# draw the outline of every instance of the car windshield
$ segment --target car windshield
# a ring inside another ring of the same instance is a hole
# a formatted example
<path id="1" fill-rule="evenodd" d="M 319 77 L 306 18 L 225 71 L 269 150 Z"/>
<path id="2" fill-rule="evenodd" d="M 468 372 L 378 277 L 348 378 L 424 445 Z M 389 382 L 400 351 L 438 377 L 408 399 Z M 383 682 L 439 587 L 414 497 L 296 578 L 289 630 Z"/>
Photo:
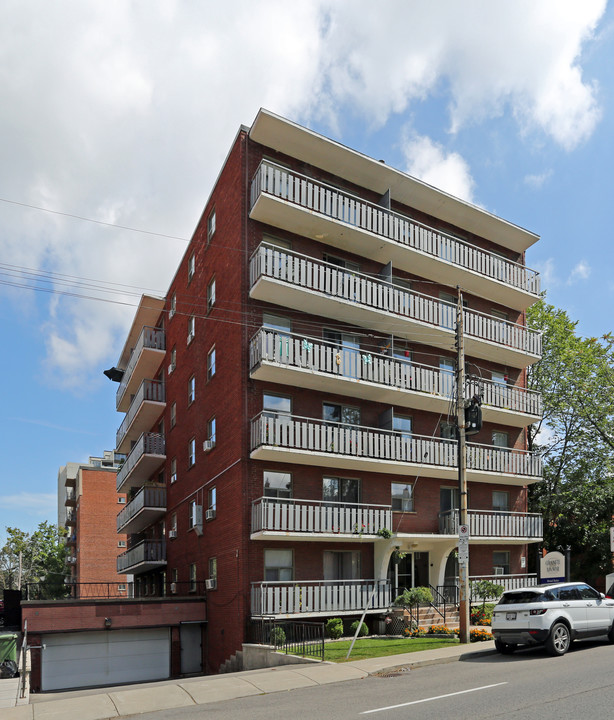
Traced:
<path id="1" fill-rule="evenodd" d="M 499 601 L 498 605 L 523 604 L 537 602 L 543 602 L 545 599 L 543 592 L 527 591 L 514 591 L 504 593 Z"/>

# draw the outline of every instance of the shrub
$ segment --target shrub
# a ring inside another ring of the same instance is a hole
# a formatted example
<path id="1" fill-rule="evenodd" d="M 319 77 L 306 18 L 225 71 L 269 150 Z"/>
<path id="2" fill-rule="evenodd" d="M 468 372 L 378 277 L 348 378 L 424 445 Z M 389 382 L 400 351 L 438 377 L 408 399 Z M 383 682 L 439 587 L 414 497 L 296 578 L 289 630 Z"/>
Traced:
<path id="1" fill-rule="evenodd" d="M 473 596 L 482 600 L 482 606 L 484 609 L 487 599 L 493 599 L 497 600 L 502 594 L 504 589 L 502 585 L 486 580 L 481 580 L 471 583 L 471 592 Z"/>
<path id="2" fill-rule="evenodd" d="M 413 638 L 420 637 L 424 637 L 427 635 L 427 631 L 422 628 L 415 628 L 407 627 L 404 631 L 404 636 Z"/>
<path id="3" fill-rule="evenodd" d="M 368 635 L 368 628 L 364 621 L 361 625 L 360 630 L 358 634 L 359 637 L 366 636 Z M 359 625 L 359 621 L 354 621 L 350 627 L 350 633 L 353 637 Z"/>
<path id="4" fill-rule="evenodd" d="M 385 528 L 380 528 L 382 529 L 378 530 L 376 534 L 380 537 L 384 538 L 385 539 L 389 539 L 392 537 L 392 533 L 389 529 Z"/>
<path id="5" fill-rule="evenodd" d="M 325 629 L 328 636 L 332 639 L 336 639 L 340 638 L 343 634 L 343 623 L 341 618 L 330 618 L 326 623 Z"/>
<path id="6" fill-rule="evenodd" d="M 411 607 L 417 605 L 427 605 L 433 603 L 433 597 L 429 588 L 423 587 L 415 587 L 410 589 L 406 589 L 403 594 L 397 597 L 394 602 L 394 606 Z"/>
<path id="7" fill-rule="evenodd" d="M 277 647 L 285 644 L 286 640 L 286 636 L 285 632 L 282 627 L 276 626 L 271 630 L 270 643 Z"/>
<path id="8" fill-rule="evenodd" d="M 491 626 L 492 607 L 488 607 L 484 608 L 480 607 L 473 607 L 471 610 L 471 625 L 487 626 Z"/>
<path id="9" fill-rule="evenodd" d="M 428 628 L 427 634 L 431 634 L 444 635 L 448 635 L 452 636 L 456 634 L 455 630 L 451 629 L 444 625 L 433 625 Z"/>
<path id="10" fill-rule="evenodd" d="M 476 629 L 472 629 L 470 632 L 470 642 L 487 641 L 492 640 L 492 634 L 486 630 Z"/>

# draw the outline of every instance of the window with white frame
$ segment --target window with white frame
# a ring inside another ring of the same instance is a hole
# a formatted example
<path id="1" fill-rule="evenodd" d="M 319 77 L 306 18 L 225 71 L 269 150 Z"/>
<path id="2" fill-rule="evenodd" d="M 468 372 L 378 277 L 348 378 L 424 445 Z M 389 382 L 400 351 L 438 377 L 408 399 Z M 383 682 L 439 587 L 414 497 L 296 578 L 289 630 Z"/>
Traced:
<path id="1" fill-rule="evenodd" d="M 398 512 L 414 512 L 414 499 L 413 484 L 405 483 L 391 483 L 391 500 L 392 510 Z"/>
<path id="2" fill-rule="evenodd" d="M 195 256 L 196 255 L 192 254 L 189 259 L 188 262 L 188 283 L 190 283 L 195 273 Z"/>
<path id="3" fill-rule="evenodd" d="M 175 427 L 176 423 L 176 402 L 171 403 L 170 412 L 170 428 L 171 428 Z"/>
<path id="4" fill-rule="evenodd" d="M 264 549 L 264 577 L 265 581 L 274 582 L 287 582 L 293 580 L 293 553 L 292 549 Z"/>
<path id="5" fill-rule="evenodd" d="M 211 310 L 215 304 L 216 300 L 216 280 L 214 277 L 209 283 L 207 287 L 207 313 Z"/>
<path id="6" fill-rule="evenodd" d="M 393 429 L 401 434 L 405 438 L 411 438 L 412 432 L 412 418 L 409 416 L 399 415 L 393 414 Z"/>
<path id="7" fill-rule="evenodd" d="M 323 574 L 324 580 L 346 580 L 357 579 L 361 577 L 361 555 L 359 551 L 324 551 L 323 556 Z"/>
<path id="8" fill-rule="evenodd" d="M 445 421 L 440 421 L 440 436 L 442 439 L 453 440 L 457 440 L 456 425 L 453 423 Z"/>
<path id="9" fill-rule="evenodd" d="M 328 502 L 356 504 L 360 502 L 361 488 L 359 479 L 353 478 L 324 477 L 322 485 L 322 495 L 323 501 Z"/>
<path id="10" fill-rule="evenodd" d="M 509 500 L 509 492 L 505 491 L 492 491 L 492 507 L 493 511 L 500 512 L 509 512 L 510 503 Z"/>
<path id="11" fill-rule="evenodd" d="M 174 512 L 171 515 L 170 520 L 170 524 L 169 531 L 177 532 L 177 514 L 178 513 Z"/>
<path id="12" fill-rule="evenodd" d="M 216 443 L 216 418 L 212 417 L 207 424 L 207 438 L 214 446 Z"/>
<path id="13" fill-rule="evenodd" d="M 195 438 L 190 438 L 188 445 L 188 466 L 191 467 L 195 465 L 196 453 L 196 443 Z"/>
<path id="14" fill-rule="evenodd" d="M 360 425 L 361 419 L 361 413 L 360 408 L 357 407 L 330 403 L 323 403 L 323 420 L 326 422 L 332 422 L 355 425 Z"/>
<path id="15" fill-rule="evenodd" d="M 292 474 L 287 472 L 271 471 L 264 471 L 263 476 L 263 494 L 265 497 L 282 498 L 292 498 Z"/>
<path id="16" fill-rule="evenodd" d="M 215 207 L 210 213 L 207 220 L 207 241 L 209 242 L 215 233 L 216 227 L 216 212 Z"/>
<path id="17" fill-rule="evenodd" d="M 195 336 L 195 316 L 191 315 L 188 319 L 187 344 L 190 344 Z"/>
<path id="18" fill-rule="evenodd" d="M 208 509 L 211 510 L 216 510 L 216 487 L 215 487 L 208 489 Z"/>
<path id="19" fill-rule="evenodd" d="M 196 576 L 197 578 L 196 569 L 196 563 L 191 563 L 189 570 L 189 592 L 196 592 L 197 583 Z"/>
<path id="20" fill-rule="evenodd" d="M 209 558 L 208 565 L 209 575 L 209 579 L 213 580 L 217 586 L 217 557 L 213 557 Z"/>
<path id="21" fill-rule="evenodd" d="M 291 415 L 292 405 L 291 397 L 264 392 L 263 395 L 263 414 L 268 417 L 276 418 Z"/>
<path id="22" fill-rule="evenodd" d="M 126 540 L 118 540 L 118 544 L 117 546 L 121 548 L 125 548 L 127 545 L 127 544 Z"/>
<path id="23" fill-rule="evenodd" d="M 505 575 L 510 574 L 510 551 L 493 551 L 493 575 Z"/>
<path id="24" fill-rule="evenodd" d="M 215 346 L 209 350 L 207 357 L 207 379 L 210 381 L 216 372 L 216 350 Z"/>
<path id="25" fill-rule="evenodd" d="M 174 292 L 172 296 L 171 295 L 169 314 L 169 320 L 173 317 L 176 312 L 176 295 Z"/>
<path id="26" fill-rule="evenodd" d="M 175 370 L 176 366 L 176 347 L 172 347 L 170 354 L 169 373 L 169 374 L 173 372 Z"/>
<path id="27" fill-rule="evenodd" d="M 508 433 L 500 431 L 492 431 L 492 443 L 494 447 L 501 448 L 509 449 L 508 440 Z"/>
<path id="28" fill-rule="evenodd" d="M 191 500 L 188 506 L 189 513 L 188 522 L 188 528 L 190 529 L 194 528 L 195 514 L 195 509 L 197 504 L 195 500 Z"/>
<path id="29" fill-rule="evenodd" d="M 171 458 L 170 467 L 170 480 L 171 484 L 176 482 L 177 478 L 177 462 L 176 457 Z"/>
<path id="30" fill-rule="evenodd" d="M 188 381 L 188 405 L 190 405 L 194 402 L 195 398 L 195 377 L 193 374 Z"/>
<path id="31" fill-rule="evenodd" d="M 118 503 L 121 504 L 125 504 L 126 502 L 126 497 L 124 496 L 119 496 L 118 499 Z"/>

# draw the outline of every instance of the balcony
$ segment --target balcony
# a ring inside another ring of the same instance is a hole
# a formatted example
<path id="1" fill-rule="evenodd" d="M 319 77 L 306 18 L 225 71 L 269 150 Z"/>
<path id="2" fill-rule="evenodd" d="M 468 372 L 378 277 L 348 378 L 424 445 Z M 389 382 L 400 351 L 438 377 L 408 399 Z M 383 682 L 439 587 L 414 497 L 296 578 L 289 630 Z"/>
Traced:
<path id="1" fill-rule="evenodd" d="M 521 310 L 525 309 L 538 299 L 540 290 L 539 273 L 524 266 L 363 199 L 267 161 L 262 161 L 252 181 L 250 218 L 299 234 L 384 264 L 391 262 L 396 267 L 453 287 L 459 285 L 468 291 L 503 305 Z"/>
<path id="2" fill-rule="evenodd" d="M 124 369 L 124 374 L 116 394 L 116 409 L 121 412 L 128 412 L 131 400 L 131 396 L 135 394 L 142 381 L 147 378 L 155 377 L 165 356 L 165 331 L 159 328 L 143 327 L 137 342 Z"/>
<path id="3" fill-rule="evenodd" d="M 458 476 L 457 443 L 449 440 L 380 429 L 332 422 L 296 416 L 270 416 L 262 412 L 251 421 L 251 458 L 271 462 L 283 462 L 365 472 L 376 472 L 438 478 L 456 481 Z M 467 479 L 471 481 L 523 486 L 541 480 L 541 460 L 538 454 L 523 451 L 466 443 Z"/>
<path id="4" fill-rule="evenodd" d="M 384 328 L 392 335 L 448 350 L 455 345 L 456 305 L 356 272 L 351 272 L 304 255 L 283 250 L 262 242 L 250 259 L 250 296 L 255 299 L 304 311 L 307 307 L 310 313 L 333 319 L 343 318 L 344 322 L 365 328 Z M 522 368 L 537 361 L 541 354 L 541 335 L 520 325 L 470 309 L 464 309 L 464 342 L 467 355 L 515 367 Z"/>
<path id="5" fill-rule="evenodd" d="M 523 543 L 529 541 L 534 542 L 543 539 L 543 517 L 537 513 L 504 512 L 476 510 L 468 509 L 469 539 L 497 539 L 516 540 Z M 452 510 L 439 514 L 439 534 L 458 536 L 459 517 L 458 510 Z"/>
<path id="6" fill-rule="evenodd" d="M 389 581 L 361 580 L 349 580 L 278 582 L 260 582 L 252 583 L 251 598 L 251 607 L 252 617 L 270 616 L 287 617 L 296 615 L 309 616 L 341 615 L 362 613 L 368 603 L 368 613 L 376 613 L 384 611 L 389 607 L 391 600 L 391 591 Z M 376 593 L 371 596 L 376 585 Z"/>
<path id="7" fill-rule="evenodd" d="M 143 433 L 130 452 L 121 468 L 117 474 L 116 486 L 117 492 L 125 492 L 127 487 L 138 487 L 144 485 L 157 470 L 161 467 L 165 460 L 165 440 L 163 435 L 154 433 Z"/>
<path id="8" fill-rule="evenodd" d="M 263 328 L 250 341 L 250 375 L 253 379 L 284 384 L 427 411 L 447 414 L 454 390 L 454 375 L 438 368 L 375 353 L 362 353 L 358 350 L 343 348 L 325 341 L 289 333 L 281 333 Z M 467 395 L 482 394 L 483 400 L 482 408 L 484 421 L 522 427 L 539 420 L 542 412 L 540 394 L 522 388 L 480 379 L 469 381 Z"/>
<path id="9" fill-rule="evenodd" d="M 121 511 L 117 517 L 117 532 L 130 534 L 139 532 L 164 516 L 166 509 L 166 488 L 145 486 L 140 489 L 133 498 Z"/>
<path id="10" fill-rule="evenodd" d="M 376 539 L 379 530 L 392 528 L 392 514 L 390 506 L 327 502 L 310 500 L 262 497 L 252 502 L 252 539 L 266 538 L 268 540 L 278 539 L 283 540 L 289 537 L 324 541 L 338 540 L 346 542 L 353 539 L 361 540 L 363 535 Z"/>
<path id="11" fill-rule="evenodd" d="M 161 540 L 144 540 L 117 557 L 117 569 L 118 573 L 142 573 L 166 565 L 166 548 L 165 541 Z"/>
<path id="12" fill-rule="evenodd" d="M 76 507 L 76 493 L 75 488 L 67 487 L 66 489 L 65 502 L 65 506 L 70 507 Z"/>
<path id="13" fill-rule="evenodd" d="M 66 511 L 66 518 L 65 522 L 67 528 L 76 526 L 77 522 L 77 515 L 76 510 L 70 510 Z"/>
<path id="14" fill-rule="evenodd" d="M 132 442 L 136 441 L 141 434 L 152 427 L 165 408 L 165 388 L 164 383 L 147 379 L 142 382 L 137 392 L 133 397 L 126 415 L 116 434 L 116 448 L 118 452 L 125 453 L 130 449 Z"/>
<path id="15" fill-rule="evenodd" d="M 76 546 L 76 535 L 77 534 L 73 533 L 71 534 L 66 536 L 66 545 L 72 547 L 72 546 Z"/>

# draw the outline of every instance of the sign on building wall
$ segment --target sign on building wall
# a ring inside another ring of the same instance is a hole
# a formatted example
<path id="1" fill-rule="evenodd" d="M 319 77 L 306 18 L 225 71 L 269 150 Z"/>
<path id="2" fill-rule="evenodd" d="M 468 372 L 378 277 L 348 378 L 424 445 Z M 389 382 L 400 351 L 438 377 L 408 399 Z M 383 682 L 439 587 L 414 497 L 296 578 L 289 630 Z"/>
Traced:
<path id="1" fill-rule="evenodd" d="M 540 571 L 541 583 L 549 583 L 564 582 L 566 577 L 565 570 L 565 558 L 563 554 L 557 551 L 553 551 L 546 554 L 540 561 Z"/>

